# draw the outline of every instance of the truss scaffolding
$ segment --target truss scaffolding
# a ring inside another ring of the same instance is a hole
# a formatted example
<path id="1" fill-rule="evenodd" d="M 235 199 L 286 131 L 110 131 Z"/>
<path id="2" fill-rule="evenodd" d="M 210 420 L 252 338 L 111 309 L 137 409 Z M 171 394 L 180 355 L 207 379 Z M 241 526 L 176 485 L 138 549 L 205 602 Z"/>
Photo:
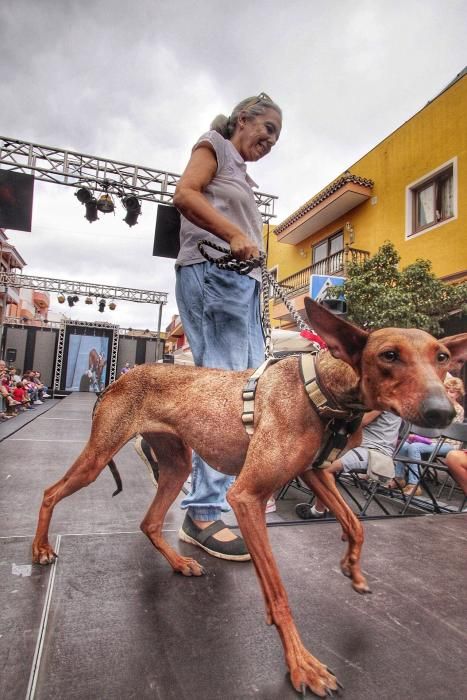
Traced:
<path id="1" fill-rule="evenodd" d="M 77 187 L 88 184 L 98 191 L 106 191 L 120 196 L 122 191 L 134 194 L 140 199 L 168 205 L 172 204 L 173 195 L 180 175 L 147 167 L 125 163 L 104 158 L 0 136 L 0 168 L 33 175 L 36 179 L 56 184 Z M 277 196 L 255 191 L 255 198 L 264 222 L 268 222 L 275 217 L 274 204 Z"/>
<path id="2" fill-rule="evenodd" d="M 128 288 L 77 281 L 56 279 L 32 276 L 3 271 L 0 275 L 0 284 L 9 287 L 33 289 L 56 293 L 73 294 L 98 298 L 128 301 L 139 303 L 159 304 L 163 305 L 167 303 L 167 293 L 154 291 Z"/>

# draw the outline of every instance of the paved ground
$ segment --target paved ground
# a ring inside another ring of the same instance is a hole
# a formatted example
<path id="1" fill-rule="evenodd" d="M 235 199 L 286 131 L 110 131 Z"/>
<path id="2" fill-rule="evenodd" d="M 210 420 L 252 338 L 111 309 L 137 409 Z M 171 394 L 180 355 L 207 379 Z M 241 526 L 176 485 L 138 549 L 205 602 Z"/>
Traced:
<path id="1" fill-rule="evenodd" d="M 173 573 L 137 528 L 155 492 L 131 443 L 116 458 L 124 483 L 124 493 L 112 499 L 113 480 L 107 469 L 95 483 L 57 506 L 50 534 L 61 554 L 55 567 L 30 566 L 30 547 L 43 488 L 58 479 L 81 450 L 89 431 L 93 395 L 75 394 L 59 402 L 43 404 L 32 421 L 8 436 L 0 445 L 0 523 L 2 527 L 0 567 L 0 697 L 9 700 L 29 698 L 67 700 L 147 698 L 208 700 L 281 699 L 298 697 L 288 683 L 278 634 L 265 626 L 263 604 L 252 565 L 219 561 L 176 539 L 183 515 L 175 503 L 166 520 L 167 538 L 182 551 L 196 556 L 209 572 L 202 579 L 186 579 Z M 343 546 L 336 522 L 287 523 L 296 519 L 294 506 L 304 496 L 291 489 L 275 514 L 268 516 L 270 537 L 304 643 L 334 670 L 346 687 L 345 699 L 459 700 L 465 696 L 466 605 L 464 591 L 467 515 L 424 516 L 415 518 L 375 520 L 365 523 L 366 541 L 363 561 L 374 595 L 360 598 L 337 569 Z"/>

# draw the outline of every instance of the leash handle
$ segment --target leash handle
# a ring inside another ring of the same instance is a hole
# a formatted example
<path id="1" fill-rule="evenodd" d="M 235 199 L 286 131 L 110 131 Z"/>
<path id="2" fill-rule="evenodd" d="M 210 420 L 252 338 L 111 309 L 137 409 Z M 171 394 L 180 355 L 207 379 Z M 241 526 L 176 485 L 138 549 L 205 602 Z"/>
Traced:
<path id="1" fill-rule="evenodd" d="M 300 331 L 306 330 L 312 333 L 315 333 L 304 321 L 300 315 L 295 309 L 292 301 L 287 298 L 285 292 L 269 272 L 266 265 L 266 256 L 264 252 L 260 253 L 259 257 L 243 261 L 233 258 L 231 251 L 211 241 L 205 239 L 198 242 L 198 249 L 205 259 L 215 264 L 221 269 L 234 271 L 242 275 L 248 274 L 254 268 L 261 268 L 263 302 L 262 307 L 262 323 L 265 342 L 265 355 L 267 359 L 274 356 L 272 338 L 272 330 L 269 313 L 269 288 L 272 287 L 275 293 L 284 303 Z M 204 248 L 207 246 L 225 255 L 214 259 Z M 319 352 L 321 345 L 312 339 L 313 353 Z"/>
<path id="2" fill-rule="evenodd" d="M 261 253 L 259 257 L 246 260 L 238 260 L 232 256 L 230 249 L 222 247 L 211 241 L 205 240 L 198 241 L 198 248 L 200 252 L 208 261 L 216 264 L 221 269 L 225 269 L 236 272 L 241 275 L 246 275 L 254 269 L 260 267 L 265 253 Z M 206 246 L 224 254 L 222 257 L 214 258 L 209 255 L 205 249 Z"/>

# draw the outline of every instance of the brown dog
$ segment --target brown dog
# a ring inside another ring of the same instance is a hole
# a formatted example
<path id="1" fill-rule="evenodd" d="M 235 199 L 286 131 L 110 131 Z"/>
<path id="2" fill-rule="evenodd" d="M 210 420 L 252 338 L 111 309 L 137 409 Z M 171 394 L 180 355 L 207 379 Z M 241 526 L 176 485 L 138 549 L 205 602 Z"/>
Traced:
<path id="1" fill-rule="evenodd" d="M 158 456 L 160 474 L 157 494 L 140 527 L 177 573 L 200 576 L 204 569 L 193 559 L 180 556 L 161 536 L 165 515 L 191 471 L 191 448 L 216 469 L 238 477 L 227 494 L 256 569 L 264 595 L 268 622 L 278 627 L 293 688 L 305 692 L 307 687 L 321 697 L 337 689 L 337 678 L 304 647 L 289 608 L 287 598 L 268 540 L 264 514 L 268 496 L 299 474 L 339 520 L 349 543 L 341 565 L 343 573 L 351 578 L 353 588 L 362 594 L 370 591 L 359 565 L 363 536 L 361 524 L 339 494 L 333 477 L 324 470 L 310 468 L 321 442 L 326 423 L 313 408 L 304 389 L 297 357 L 291 356 L 271 365 L 259 380 L 256 395 L 254 433 L 249 439 L 242 423 L 242 391 L 252 371 L 233 371 L 154 364 L 141 365 L 117 380 L 105 392 L 96 410 L 89 442 L 63 478 L 45 491 L 33 547 L 33 562 L 51 564 L 56 557 L 47 539 L 53 509 L 59 501 L 94 481 L 115 454 L 137 433 L 142 434 Z M 305 308 L 317 332 L 325 339 L 330 351 L 321 353 L 321 380 L 330 388 L 339 406 L 361 403 L 368 409 L 389 410 L 420 426 L 448 426 L 455 414 L 442 383 L 449 365 L 467 352 L 467 334 L 451 339 L 445 344 L 418 330 L 384 329 L 369 334 L 342 320 L 308 298 Z M 131 401 L 131 395 L 138 395 L 138 402 Z"/>

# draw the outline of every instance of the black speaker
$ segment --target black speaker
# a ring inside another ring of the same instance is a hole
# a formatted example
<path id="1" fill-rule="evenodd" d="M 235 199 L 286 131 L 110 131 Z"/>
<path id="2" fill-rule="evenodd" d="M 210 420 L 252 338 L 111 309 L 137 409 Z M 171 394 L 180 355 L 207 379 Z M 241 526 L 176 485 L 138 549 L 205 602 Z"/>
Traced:
<path id="1" fill-rule="evenodd" d="M 157 213 L 153 253 L 154 256 L 170 258 L 177 258 L 180 247 L 180 213 L 174 206 L 158 205 Z"/>
<path id="2" fill-rule="evenodd" d="M 5 170 L 0 170 L 0 228 L 16 230 L 31 232 L 34 183 L 34 176 L 32 175 Z"/>
<path id="3" fill-rule="evenodd" d="M 6 353 L 6 360 L 7 364 L 12 364 L 16 362 L 17 352 L 17 350 L 12 348 L 7 348 Z"/>

